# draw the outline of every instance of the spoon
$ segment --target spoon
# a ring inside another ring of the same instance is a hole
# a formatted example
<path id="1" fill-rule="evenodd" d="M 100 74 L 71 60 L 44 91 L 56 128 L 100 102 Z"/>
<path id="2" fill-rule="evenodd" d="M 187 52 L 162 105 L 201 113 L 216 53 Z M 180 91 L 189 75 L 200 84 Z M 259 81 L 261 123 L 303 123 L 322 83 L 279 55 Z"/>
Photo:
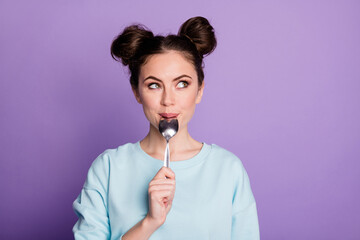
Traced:
<path id="1" fill-rule="evenodd" d="M 164 157 L 164 165 L 165 167 L 169 167 L 170 161 L 169 141 L 177 132 L 178 130 L 178 120 L 176 119 L 172 119 L 169 121 L 165 120 L 161 120 L 159 123 L 159 130 L 162 135 L 163 135 L 167 142 Z"/>

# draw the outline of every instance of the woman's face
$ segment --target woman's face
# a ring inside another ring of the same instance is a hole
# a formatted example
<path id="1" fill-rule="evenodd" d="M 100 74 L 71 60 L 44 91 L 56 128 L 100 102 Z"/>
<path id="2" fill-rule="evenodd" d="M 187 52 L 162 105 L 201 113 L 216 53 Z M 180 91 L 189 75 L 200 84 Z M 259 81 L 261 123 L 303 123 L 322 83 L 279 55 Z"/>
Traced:
<path id="1" fill-rule="evenodd" d="M 193 65 L 180 53 L 172 50 L 168 52 L 154 55 L 149 57 L 144 65 L 140 69 L 138 89 L 133 91 L 138 102 L 142 104 L 144 112 L 151 125 L 157 129 L 161 119 L 168 119 L 177 118 L 179 122 L 179 131 L 187 126 L 194 113 L 196 104 L 200 103 L 203 92 L 203 84 L 199 89 L 197 74 Z"/>

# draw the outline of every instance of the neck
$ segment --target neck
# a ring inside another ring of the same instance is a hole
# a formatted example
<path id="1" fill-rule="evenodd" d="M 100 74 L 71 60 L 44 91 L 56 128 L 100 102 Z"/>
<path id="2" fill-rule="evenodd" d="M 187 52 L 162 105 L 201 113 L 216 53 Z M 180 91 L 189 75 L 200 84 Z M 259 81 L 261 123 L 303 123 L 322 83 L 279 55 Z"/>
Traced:
<path id="1" fill-rule="evenodd" d="M 194 150 L 194 148 L 199 148 L 202 144 L 197 141 L 191 137 L 188 131 L 187 126 L 186 126 L 178 130 L 175 136 L 172 137 L 169 141 L 170 152 L 172 156 L 172 161 L 177 159 L 176 156 L 180 156 L 187 152 Z M 166 141 L 157 128 L 156 128 L 150 124 L 150 129 L 147 135 L 140 143 L 143 149 L 148 153 L 156 158 L 161 159 L 163 156 L 166 145 Z"/>

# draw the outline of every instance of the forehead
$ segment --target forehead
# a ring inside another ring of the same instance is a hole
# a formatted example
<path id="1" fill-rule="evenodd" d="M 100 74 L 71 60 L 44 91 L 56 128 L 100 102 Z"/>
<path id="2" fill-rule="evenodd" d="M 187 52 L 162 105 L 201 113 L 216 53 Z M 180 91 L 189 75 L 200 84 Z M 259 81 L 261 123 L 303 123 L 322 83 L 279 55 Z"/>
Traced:
<path id="1" fill-rule="evenodd" d="M 185 74 L 190 75 L 194 79 L 196 76 L 196 72 L 192 62 L 188 59 L 181 53 L 177 51 L 167 51 L 167 52 L 151 55 L 147 60 L 140 70 L 140 78 L 144 78 L 150 75 L 153 75 L 159 78 L 169 78 L 176 77 L 180 75 Z"/>

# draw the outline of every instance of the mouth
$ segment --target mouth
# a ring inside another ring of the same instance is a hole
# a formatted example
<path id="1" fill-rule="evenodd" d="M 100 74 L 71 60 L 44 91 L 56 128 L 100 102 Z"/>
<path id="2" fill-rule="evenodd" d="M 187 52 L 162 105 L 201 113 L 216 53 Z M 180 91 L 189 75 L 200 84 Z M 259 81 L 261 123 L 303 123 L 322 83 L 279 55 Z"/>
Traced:
<path id="1" fill-rule="evenodd" d="M 173 119 L 178 118 L 176 117 L 180 114 L 170 113 L 162 113 L 158 114 L 163 118 L 166 119 Z"/>

